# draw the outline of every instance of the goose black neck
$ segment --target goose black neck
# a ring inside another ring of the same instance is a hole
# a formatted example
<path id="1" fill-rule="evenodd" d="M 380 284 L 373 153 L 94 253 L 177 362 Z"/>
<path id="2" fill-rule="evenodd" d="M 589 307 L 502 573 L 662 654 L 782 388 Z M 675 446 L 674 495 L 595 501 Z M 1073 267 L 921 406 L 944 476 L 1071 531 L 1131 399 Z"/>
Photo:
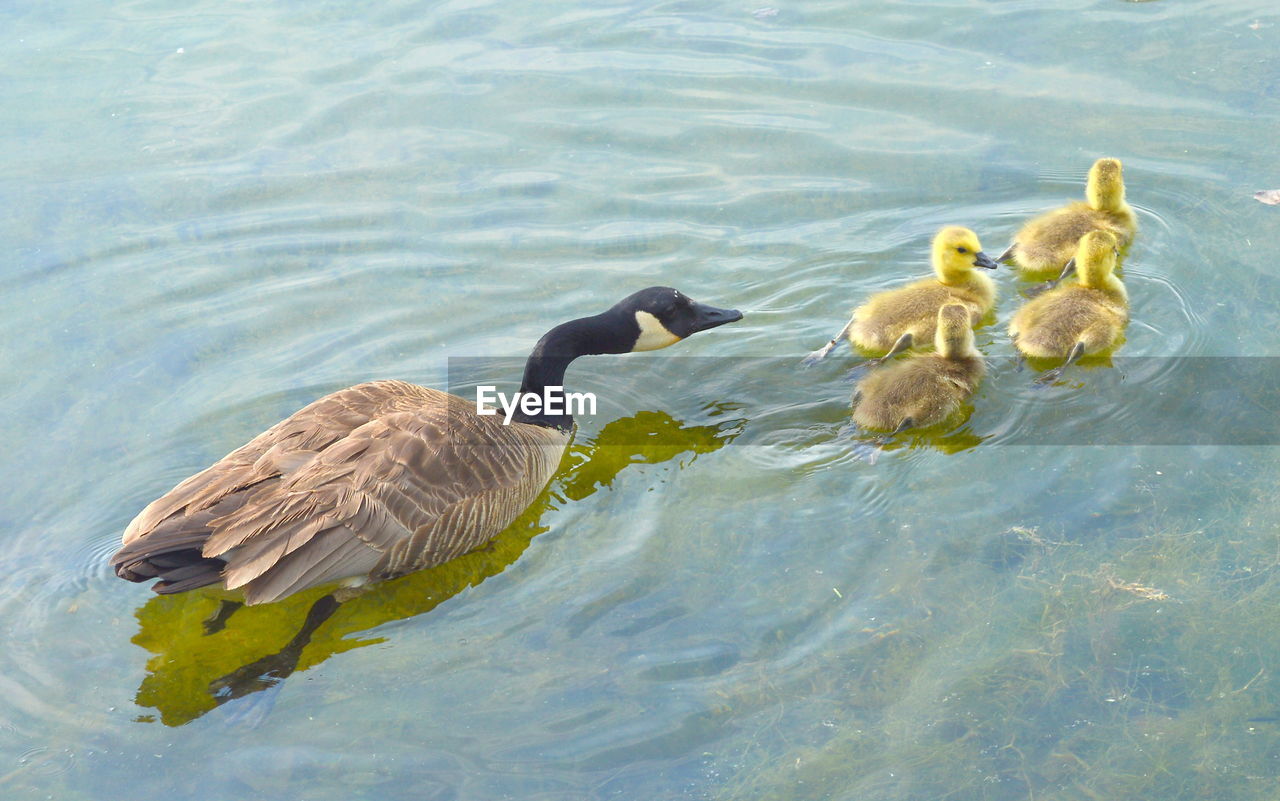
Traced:
<path id="1" fill-rule="evenodd" d="M 639 334 L 639 328 L 632 317 L 611 310 L 598 315 L 573 320 L 557 326 L 545 334 L 534 347 L 526 362 L 520 395 L 532 394 L 543 400 L 548 400 L 548 387 L 562 388 L 564 375 L 569 364 L 580 356 L 587 355 L 630 352 Z M 549 413 L 540 401 L 541 412 L 527 415 L 521 407 L 511 418 L 518 422 L 554 428 L 565 431 L 571 430 L 575 422 L 565 407 L 562 394 L 557 413 Z"/>

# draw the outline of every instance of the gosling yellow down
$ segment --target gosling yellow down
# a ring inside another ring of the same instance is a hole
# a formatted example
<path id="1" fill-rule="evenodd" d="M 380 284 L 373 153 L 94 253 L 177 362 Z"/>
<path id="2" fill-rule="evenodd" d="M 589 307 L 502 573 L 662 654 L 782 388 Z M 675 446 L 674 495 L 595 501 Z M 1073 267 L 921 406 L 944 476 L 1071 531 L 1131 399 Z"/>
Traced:
<path id="1" fill-rule="evenodd" d="M 1032 219 L 1019 230 L 1010 246 L 996 261 L 1014 263 L 1025 277 L 1041 278 L 1070 273 L 1069 261 L 1075 254 L 1079 239 L 1090 231 L 1107 231 L 1114 235 L 1118 247 L 1125 248 L 1130 244 L 1137 230 L 1136 215 L 1126 201 L 1121 161 L 1111 158 L 1103 158 L 1096 161 L 1089 172 L 1086 191 L 1086 202 L 1076 201 Z"/>
<path id="2" fill-rule="evenodd" d="M 897 433 L 912 427 L 926 427 L 943 421 L 954 414 L 976 389 L 985 372 L 985 363 L 975 347 L 969 307 L 958 303 L 947 303 L 936 313 L 936 352 L 917 354 L 901 362 L 871 373 L 859 383 L 853 397 L 853 420 L 865 429 Z"/>
<path id="3" fill-rule="evenodd" d="M 968 311 L 970 326 L 974 326 L 994 307 L 996 288 L 990 277 L 974 268 L 996 269 L 997 263 L 982 252 L 979 240 L 974 232 L 963 227 L 951 226 L 942 229 L 933 239 L 931 260 L 935 276 L 914 282 L 903 287 L 875 294 L 853 312 L 852 317 L 842 330 L 823 347 L 809 354 L 804 360 L 805 365 L 820 362 L 844 336 L 857 348 L 884 355 L 869 362 L 875 365 L 919 343 L 934 340 L 939 308 L 948 303 L 958 303 Z"/>
<path id="4" fill-rule="evenodd" d="M 1028 357 L 1049 359 L 1066 358 L 1065 364 L 1042 375 L 1037 381 L 1043 383 L 1057 379 L 1065 367 L 1085 356 L 1107 350 L 1119 341 L 1129 317 L 1127 293 L 1122 283 L 1114 274 L 1117 257 L 1117 238 L 1108 231 L 1090 231 L 1080 241 L 1074 259 L 1078 282 L 1059 286 L 1032 300 L 1018 310 L 1008 329 L 1020 353 Z"/>

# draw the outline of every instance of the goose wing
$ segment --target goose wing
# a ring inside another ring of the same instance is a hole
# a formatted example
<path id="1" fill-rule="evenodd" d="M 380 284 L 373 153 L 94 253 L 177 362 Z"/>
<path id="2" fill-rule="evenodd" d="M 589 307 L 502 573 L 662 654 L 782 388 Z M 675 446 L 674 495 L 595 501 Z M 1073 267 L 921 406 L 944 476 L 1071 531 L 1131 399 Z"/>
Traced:
<path id="1" fill-rule="evenodd" d="M 286 474 L 387 409 L 394 408 L 422 387 L 396 381 L 382 381 L 361 384 L 330 394 L 311 403 L 205 469 L 189 477 L 143 509 L 127 527 L 122 538 L 125 545 L 154 532 L 159 526 L 175 517 L 189 517 L 214 506 L 231 495 L 241 493 L 263 482 Z"/>
<path id="2" fill-rule="evenodd" d="M 496 417 L 478 417 L 470 403 L 449 394 L 400 382 L 374 382 L 334 393 L 303 409 L 148 506 L 126 532 L 125 545 L 113 560 L 124 577 L 162 578 L 157 591 L 175 592 L 220 580 L 229 588 L 244 587 L 248 603 L 268 602 L 311 586 L 347 577 L 387 578 L 438 564 L 484 544 L 508 525 L 540 492 L 556 468 L 568 436 L 555 430 L 518 424 L 504 427 Z"/>

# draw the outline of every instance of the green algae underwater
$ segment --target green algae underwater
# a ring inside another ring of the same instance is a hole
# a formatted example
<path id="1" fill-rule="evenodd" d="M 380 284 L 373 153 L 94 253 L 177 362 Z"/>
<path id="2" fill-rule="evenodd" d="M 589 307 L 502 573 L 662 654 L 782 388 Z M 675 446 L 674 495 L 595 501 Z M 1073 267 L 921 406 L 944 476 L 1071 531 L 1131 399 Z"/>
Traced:
<path id="1" fill-rule="evenodd" d="M 1094 518 L 1092 531 L 1015 527 L 932 551 L 913 547 L 882 598 L 896 609 L 889 622 L 853 631 L 839 656 L 817 655 L 812 663 L 740 696 L 759 722 L 748 747 L 733 757 L 733 778 L 716 798 L 1043 799 L 1192 798 L 1266 799 L 1280 776 L 1280 708 L 1273 689 L 1280 649 L 1270 635 L 1280 624 L 1280 543 L 1273 526 L 1275 454 L 1262 449 L 1237 449 L 1256 470 L 1237 473 L 1211 470 L 1195 491 L 1166 506 L 1149 486 L 1145 504 Z M 784 701 L 788 696 L 821 700 L 798 710 Z M 962 676 L 947 669 L 954 663 L 967 666 Z M 1220 525 L 1233 534 L 1209 536 Z"/>

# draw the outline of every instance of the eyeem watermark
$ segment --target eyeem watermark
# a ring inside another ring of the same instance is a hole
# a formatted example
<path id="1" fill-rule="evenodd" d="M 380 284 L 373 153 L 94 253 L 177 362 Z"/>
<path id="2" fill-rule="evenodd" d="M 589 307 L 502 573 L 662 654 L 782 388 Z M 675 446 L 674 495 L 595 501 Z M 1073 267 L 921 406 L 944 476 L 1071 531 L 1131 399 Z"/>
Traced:
<path id="1" fill-rule="evenodd" d="M 997 341 L 989 346 L 988 370 L 964 431 L 982 438 L 981 448 L 1012 446 L 1235 446 L 1280 447 L 1280 357 L 1186 356 L 1128 356 L 1123 349 L 1108 362 L 1099 360 L 1071 366 L 1054 385 L 1032 388 L 1038 370 L 1015 361 L 1010 345 Z M 580 422 L 629 421 L 609 431 L 608 443 L 633 445 L 660 440 L 685 425 L 736 422 L 743 430 L 731 440 L 734 446 L 799 448 L 814 442 L 844 442 L 828 438 L 845 425 L 852 387 L 840 377 L 857 360 L 842 349 L 805 377 L 802 388 L 793 379 L 801 353 L 777 357 L 720 356 L 681 356 L 671 349 L 658 356 L 604 355 L 585 357 L 572 366 L 565 389 L 608 387 L 607 395 L 596 392 L 598 409 L 593 416 L 577 416 Z M 519 395 L 507 398 L 505 415 L 493 385 L 507 379 L 512 393 L 526 361 L 523 357 L 449 357 L 448 390 L 467 401 L 478 396 L 500 423 L 521 411 Z M 664 412 L 674 417 L 675 428 L 650 429 L 649 412 Z M 474 416 L 476 407 L 467 402 L 458 413 Z M 569 407 L 569 394 L 553 402 Z M 1240 469 L 1252 469 L 1243 455 Z M 459 425 L 457 437 L 470 430 Z"/>
<path id="2" fill-rule="evenodd" d="M 493 385 L 476 386 L 476 410 L 478 415 L 489 416 L 498 414 L 499 409 L 491 404 L 498 403 L 504 416 L 503 424 L 509 426 L 517 410 L 526 416 L 549 415 L 596 415 L 596 397 L 594 393 L 565 392 L 562 386 L 547 386 L 541 395 L 534 393 L 513 393 L 509 396 L 501 392 Z"/>

